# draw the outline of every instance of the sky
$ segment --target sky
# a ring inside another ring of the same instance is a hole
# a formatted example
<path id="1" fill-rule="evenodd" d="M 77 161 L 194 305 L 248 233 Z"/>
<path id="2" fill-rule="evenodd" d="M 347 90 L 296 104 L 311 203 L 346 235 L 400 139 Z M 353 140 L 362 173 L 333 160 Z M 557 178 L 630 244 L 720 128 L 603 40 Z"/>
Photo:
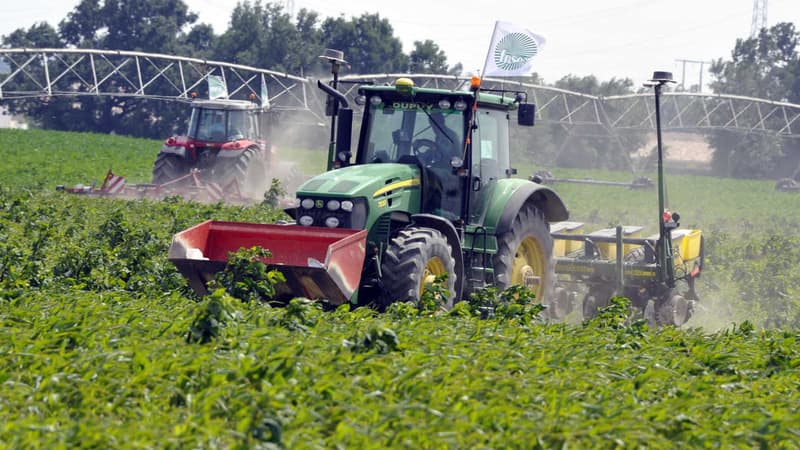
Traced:
<path id="1" fill-rule="evenodd" d="M 737 38 L 748 38 L 752 24 L 754 0 L 673 0 L 669 2 L 646 0 L 527 0 L 523 1 L 425 0 L 282 0 L 281 4 L 289 11 L 304 8 L 318 12 L 323 17 L 352 17 L 367 13 L 378 13 L 389 20 L 406 53 L 412 51 L 414 41 L 434 40 L 446 54 L 451 65 L 460 62 L 468 73 L 478 73 L 483 67 L 495 21 L 510 22 L 545 37 L 547 42 L 535 60 L 535 70 L 548 84 L 568 75 L 594 75 L 601 81 L 617 78 L 630 78 L 637 84 L 644 82 L 657 70 L 671 71 L 678 82 L 683 81 L 687 86 L 699 84 L 702 66 L 703 85 L 709 81 L 708 62 L 721 58 L 729 59 Z M 35 22 L 46 21 L 55 26 L 78 4 L 77 0 L 27 0 L 18 3 L 7 0 L 0 10 L 0 36 L 20 27 L 28 27 Z M 184 0 L 191 10 L 199 15 L 199 22 L 210 23 L 218 35 L 227 29 L 230 15 L 238 0 Z M 760 0 L 767 4 L 767 27 L 782 22 L 792 22 L 800 31 L 800 0 Z"/>

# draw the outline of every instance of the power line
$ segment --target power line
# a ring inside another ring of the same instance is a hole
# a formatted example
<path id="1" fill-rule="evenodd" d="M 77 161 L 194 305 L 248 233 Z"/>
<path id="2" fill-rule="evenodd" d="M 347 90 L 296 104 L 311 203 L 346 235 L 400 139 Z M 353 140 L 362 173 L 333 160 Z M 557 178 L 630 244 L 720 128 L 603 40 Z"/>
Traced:
<path id="1" fill-rule="evenodd" d="M 703 83 L 704 65 L 711 64 L 711 61 L 694 60 L 684 59 L 677 59 L 676 62 L 682 63 L 682 74 L 681 79 L 680 86 L 684 91 L 685 89 L 686 67 L 687 63 L 692 64 L 700 64 L 699 74 L 699 78 L 698 87 L 700 93 L 703 89 Z"/>

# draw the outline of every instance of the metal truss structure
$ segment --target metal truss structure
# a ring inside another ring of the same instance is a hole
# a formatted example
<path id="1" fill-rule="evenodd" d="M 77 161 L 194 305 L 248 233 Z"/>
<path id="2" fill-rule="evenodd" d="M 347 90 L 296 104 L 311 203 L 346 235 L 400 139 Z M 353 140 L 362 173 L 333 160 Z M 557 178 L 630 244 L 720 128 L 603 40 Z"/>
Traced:
<path id="1" fill-rule="evenodd" d="M 77 96 L 84 95 L 146 98 L 176 101 L 190 101 L 194 96 L 208 98 L 208 82 L 211 77 L 219 77 L 227 89 L 228 98 L 254 100 L 278 110 L 306 111 L 322 119 L 324 106 L 306 78 L 270 70 L 235 64 L 169 55 L 126 51 L 83 49 L 0 49 L 0 62 L 6 66 L 7 73 L 0 73 L 0 101 L 61 96 Z"/>
<path id="2" fill-rule="evenodd" d="M 316 122 L 324 122 L 325 98 L 309 78 L 248 66 L 168 55 L 125 51 L 81 49 L 0 49 L 0 62 L 7 66 L 5 73 L 0 73 L 0 102 L 18 99 L 84 95 L 107 96 L 132 96 L 166 100 L 189 101 L 194 93 L 206 98 L 209 77 L 221 77 L 231 98 L 254 98 L 278 110 L 293 110 L 311 113 Z M 697 131 L 722 129 L 746 133 L 763 133 L 792 138 L 800 137 L 800 105 L 741 96 L 682 92 L 664 92 L 662 96 L 662 129 L 666 131 Z M 595 128 L 606 135 L 627 130 L 650 131 L 656 127 L 651 93 L 604 97 L 593 96 L 556 88 L 509 80 L 486 78 L 481 81 L 483 90 L 500 89 L 522 92 L 537 108 L 537 121 L 561 125 L 571 130 Z M 363 83 L 388 84 L 400 77 L 412 78 L 417 86 L 451 89 L 466 89 L 470 78 L 446 75 L 394 73 L 344 76 L 339 79 L 339 89 L 352 99 L 356 94 L 356 86 Z"/>
<path id="3" fill-rule="evenodd" d="M 666 131 L 695 131 L 723 129 L 747 133 L 763 133 L 792 138 L 800 137 L 800 105 L 741 96 L 702 93 L 666 92 L 662 95 L 662 129 Z M 536 117 L 539 122 L 560 124 L 566 126 L 593 126 L 611 130 L 628 130 L 649 131 L 655 129 L 655 113 L 651 93 L 603 97 L 589 95 L 556 88 L 492 78 L 484 78 L 481 87 L 488 89 L 501 89 L 524 92 L 537 107 Z M 339 80 L 352 85 L 339 87 L 350 96 L 354 96 L 355 85 L 363 82 L 390 83 L 399 77 L 413 78 L 417 86 L 463 89 L 469 85 L 469 78 L 442 75 L 398 74 L 345 76 Z"/>

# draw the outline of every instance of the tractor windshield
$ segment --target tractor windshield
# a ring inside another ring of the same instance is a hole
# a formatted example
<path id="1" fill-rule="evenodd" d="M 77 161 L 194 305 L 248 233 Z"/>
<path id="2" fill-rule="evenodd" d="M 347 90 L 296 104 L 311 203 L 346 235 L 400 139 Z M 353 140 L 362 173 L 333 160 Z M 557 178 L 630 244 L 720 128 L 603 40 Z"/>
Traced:
<path id="1" fill-rule="evenodd" d="M 361 161 L 365 163 L 418 163 L 424 167 L 427 179 L 426 196 L 423 212 L 429 212 L 454 220 L 460 218 L 462 213 L 463 185 L 453 167 L 454 158 L 460 161 L 463 159 L 465 121 L 463 112 L 452 108 L 444 109 L 434 105 L 418 102 L 395 102 L 387 105 L 371 105 L 369 112 L 365 140 L 366 144 Z"/>
<path id="2" fill-rule="evenodd" d="M 411 157 L 417 157 L 425 166 L 438 165 L 449 167 L 451 157 L 463 157 L 464 116 L 461 110 L 434 108 L 424 104 L 411 102 L 406 103 L 396 102 L 394 104 L 371 106 L 369 110 L 369 118 L 363 162 L 372 163 L 398 162 L 402 159 L 407 160 Z"/>
<path id="3" fill-rule="evenodd" d="M 193 109 L 191 118 L 187 135 L 194 139 L 212 142 L 227 142 L 248 137 L 248 125 L 249 117 L 246 110 L 232 110 L 200 108 Z"/>

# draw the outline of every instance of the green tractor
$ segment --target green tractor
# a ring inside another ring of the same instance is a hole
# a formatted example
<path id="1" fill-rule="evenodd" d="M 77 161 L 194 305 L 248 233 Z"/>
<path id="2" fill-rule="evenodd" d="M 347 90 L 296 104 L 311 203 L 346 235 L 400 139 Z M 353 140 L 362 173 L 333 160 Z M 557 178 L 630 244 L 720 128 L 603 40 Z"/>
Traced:
<path id="1" fill-rule="evenodd" d="M 416 87 L 410 79 L 400 78 L 392 86 L 359 86 L 356 103 L 363 109 L 357 147 L 352 152 L 353 112 L 346 98 L 334 86 L 319 83 L 333 105 L 332 141 L 328 153 L 328 171 L 305 182 L 296 192 L 296 205 L 286 211 L 295 221 L 284 225 L 252 224 L 208 221 L 176 235 L 169 256 L 197 292 L 206 293 L 206 283 L 224 266 L 228 252 L 256 245 L 269 249 L 273 256 L 264 262 L 283 273 L 287 281 L 277 287 L 276 301 L 300 296 L 327 300 L 332 304 L 372 305 L 381 309 L 396 301 L 416 302 L 434 279 L 447 274 L 445 308 L 476 290 L 491 286 L 501 290 L 512 285 L 525 285 L 545 304 L 556 281 L 549 223 L 569 219 L 566 205 L 552 189 L 529 180 L 511 177 L 517 172 L 510 165 L 509 119 L 514 111 L 520 126 L 534 126 L 535 106 L 527 103 L 523 92 L 481 90 L 477 77 L 468 91 Z"/>

